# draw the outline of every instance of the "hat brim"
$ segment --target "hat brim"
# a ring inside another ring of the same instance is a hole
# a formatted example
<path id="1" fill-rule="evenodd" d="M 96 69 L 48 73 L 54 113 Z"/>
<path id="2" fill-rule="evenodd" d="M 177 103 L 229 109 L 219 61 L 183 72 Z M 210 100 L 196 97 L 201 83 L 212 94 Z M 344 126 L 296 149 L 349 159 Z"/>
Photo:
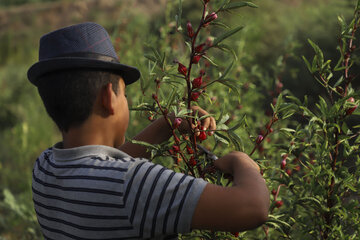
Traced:
<path id="1" fill-rule="evenodd" d="M 136 81 L 140 78 L 140 72 L 137 68 L 119 63 L 86 58 L 72 57 L 61 57 L 47 60 L 43 60 L 36 63 L 29 68 L 27 75 L 30 82 L 37 86 L 39 81 L 39 77 L 47 73 L 61 70 L 70 69 L 79 69 L 83 68 L 103 70 L 109 70 L 113 72 L 117 73 L 122 76 L 126 85 L 128 85 Z"/>

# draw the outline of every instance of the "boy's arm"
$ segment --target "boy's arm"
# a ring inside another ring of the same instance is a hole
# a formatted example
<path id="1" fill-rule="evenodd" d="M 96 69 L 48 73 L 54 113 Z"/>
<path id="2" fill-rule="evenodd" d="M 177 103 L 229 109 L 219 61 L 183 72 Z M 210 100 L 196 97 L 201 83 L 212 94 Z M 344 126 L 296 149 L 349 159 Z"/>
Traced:
<path id="1" fill-rule="evenodd" d="M 143 141 L 152 144 L 159 144 L 169 139 L 172 134 L 169 127 L 166 122 L 165 118 L 161 117 L 153 122 L 142 131 L 138 135 L 133 138 L 134 140 Z M 131 156 L 136 158 L 138 157 L 149 158 L 151 155 L 151 153 L 147 151 L 146 147 L 142 146 L 138 144 L 134 144 L 130 142 L 125 142 L 119 149 L 125 152 Z"/>
<path id="2" fill-rule="evenodd" d="M 199 200 L 192 219 L 192 228 L 197 229 L 205 229 L 226 231 L 235 232 L 241 231 L 258 227 L 267 220 L 269 205 L 269 194 L 264 180 L 259 172 L 259 168 L 255 162 L 248 156 L 244 153 L 238 152 L 233 152 L 215 161 L 215 166 L 225 173 L 233 174 L 233 187 L 223 187 L 212 184 L 207 184 Z"/>
<path id="3" fill-rule="evenodd" d="M 148 126 L 141 132 L 132 139 L 142 141 L 152 144 L 159 144 L 163 142 L 168 140 L 172 135 L 171 129 L 163 116 L 153 122 Z M 125 152 L 131 156 L 134 157 L 150 158 L 151 154 L 146 148 L 140 145 L 131 143 L 132 142 L 127 142 L 122 145 L 119 149 Z M 205 129 L 216 130 L 216 123 L 214 117 L 208 117 L 202 120 L 201 125 Z M 194 113 L 198 113 L 199 117 L 209 115 L 206 111 L 201 108 L 197 106 L 191 106 Z M 183 121 L 179 128 L 183 131 L 191 131 L 186 122 L 187 121 Z M 173 115 L 169 115 L 169 119 L 173 122 L 176 116 Z"/>

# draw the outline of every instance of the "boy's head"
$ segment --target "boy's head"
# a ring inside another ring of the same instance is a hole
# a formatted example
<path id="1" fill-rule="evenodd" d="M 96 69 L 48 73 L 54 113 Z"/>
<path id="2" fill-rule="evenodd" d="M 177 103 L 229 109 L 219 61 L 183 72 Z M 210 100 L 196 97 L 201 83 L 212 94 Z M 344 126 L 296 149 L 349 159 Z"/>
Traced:
<path id="1" fill-rule="evenodd" d="M 113 47 L 109 36 L 105 29 L 96 23 L 84 23 L 60 29 L 49 33 L 40 38 L 39 58 L 39 62 L 35 63 L 28 71 L 28 77 L 31 83 L 37 86 L 41 97 L 48 113 L 58 126 L 61 131 L 67 132 L 70 128 L 80 126 L 91 114 L 94 109 L 94 104 L 100 92 L 110 83 L 113 91 L 115 95 L 124 94 L 124 86 L 135 82 L 140 76 L 140 72 L 134 67 L 128 66 L 120 63 Z"/>

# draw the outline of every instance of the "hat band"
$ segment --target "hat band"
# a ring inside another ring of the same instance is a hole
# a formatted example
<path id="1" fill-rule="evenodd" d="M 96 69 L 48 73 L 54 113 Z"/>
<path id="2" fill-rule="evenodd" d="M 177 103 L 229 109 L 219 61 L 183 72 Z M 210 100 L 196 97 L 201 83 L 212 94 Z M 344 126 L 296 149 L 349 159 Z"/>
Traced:
<path id="1" fill-rule="evenodd" d="M 102 61 L 109 62 L 119 63 L 118 59 L 115 58 L 110 56 L 97 53 L 85 52 L 74 52 L 76 53 L 71 53 L 58 56 L 54 57 L 55 58 L 62 58 L 66 57 L 73 58 L 81 58 L 98 60 Z"/>

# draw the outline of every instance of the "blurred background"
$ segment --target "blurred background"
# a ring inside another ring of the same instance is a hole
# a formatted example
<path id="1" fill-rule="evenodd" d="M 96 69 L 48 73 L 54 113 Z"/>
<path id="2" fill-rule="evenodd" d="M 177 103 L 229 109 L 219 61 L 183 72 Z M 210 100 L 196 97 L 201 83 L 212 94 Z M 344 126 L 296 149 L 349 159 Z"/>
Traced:
<path id="1" fill-rule="evenodd" d="M 31 184 L 32 166 L 38 155 L 45 149 L 61 140 L 56 127 L 47 116 L 36 90 L 28 81 L 26 75 L 27 69 L 37 61 L 39 38 L 44 34 L 55 29 L 77 23 L 89 21 L 98 22 L 108 30 L 112 37 L 121 62 L 139 67 L 145 73 L 147 67 L 144 55 L 145 44 L 167 44 L 165 35 L 171 35 L 174 24 L 174 7 L 178 1 L 153 0 L 0 0 L 0 216 L 0 239 L 40 239 L 40 233 L 32 207 Z M 341 14 L 346 20 L 351 18 L 354 7 L 354 0 L 253 0 L 260 8 L 245 8 L 232 15 L 223 17 L 231 25 L 244 25 L 245 29 L 235 36 L 234 44 L 239 60 L 236 67 L 237 71 L 247 71 L 252 75 L 241 74 L 241 83 L 250 83 L 255 89 L 257 85 L 275 84 L 270 78 L 281 78 L 284 87 L 300 98 L 308 94 L 310 99 L 322 94 L 311 78 L 301 56 L 311 59 L 314 52 L 307 42 L 309 38 L 320 46 L 324 52 L 325 58 L 336 59 L 339 54 L 336 48 L 340 30 L 337 18 Z M 201 1 L 184 1 L 183 20 L 196 18 Z M 140 90 L 140 82 L 129 86 L 130 105 L 141 102 L 144 97 Z M 128 137 L 132 136 L 147 124 L 146 119 L 135 118 L 135 113 L 131 113 L 132 120 L 129 127 Z M 265 92 L 259 102 L 252 102 L 266 109 L 271 101 L 271 97 Z M 282 68 L 285 61 L 286 68 Z M 248 111 L 252 110 L 250 105 Z"/>

